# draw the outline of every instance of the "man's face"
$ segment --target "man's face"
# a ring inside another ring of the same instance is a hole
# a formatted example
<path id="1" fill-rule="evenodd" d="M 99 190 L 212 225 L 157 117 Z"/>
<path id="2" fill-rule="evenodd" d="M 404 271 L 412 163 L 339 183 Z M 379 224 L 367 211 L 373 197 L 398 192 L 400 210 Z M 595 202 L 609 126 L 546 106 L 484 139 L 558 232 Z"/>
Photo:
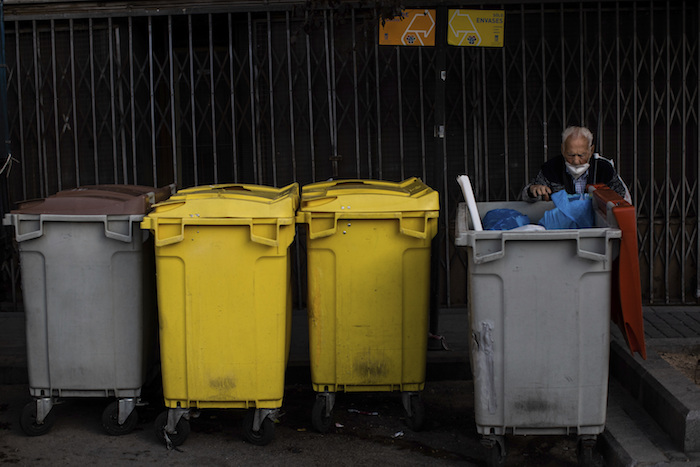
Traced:
<path id="1" fill-rule="evenodd" d="M 588 163 L 593 151 L 594 147 L 588 145 L 588 140 L 584 137 L 575 138 L 570 136 L 562 146 L 561 151 L 567 163 L 576 166 Z"/>

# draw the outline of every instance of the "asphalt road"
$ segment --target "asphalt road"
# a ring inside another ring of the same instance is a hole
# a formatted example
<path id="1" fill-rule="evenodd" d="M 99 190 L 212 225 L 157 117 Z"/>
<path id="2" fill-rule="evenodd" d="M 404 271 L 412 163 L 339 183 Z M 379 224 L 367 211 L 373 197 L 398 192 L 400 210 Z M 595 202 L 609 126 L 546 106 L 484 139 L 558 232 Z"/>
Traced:
<path id="1" fill-rule="evenodd" d="M 474 423 L 472 382 L 468 380 L 428 381 L 423 394 L 427 418 L 424 430 L 415 433 L 406 426 L 400 394 L 396 393 L 358 393 L 338 395 L 333 414 L 333 426 L 328 434 L 318 434 L 312 427 L 310 414 L 315 395 L 308 384 L 287 384 L 281 418 L 275 426 L 275 438 L 266 446 L 252 445 L 243 440 L 241 427 L 244 410 L 204 409 L 199 418 L 190 421 L 191 432 L 182 445 L 169 451 L 157 438 L 153 429 L 155 417 L 164 410 L 159 400 L 139 409 L 139 422 L 134 432 L 121 436 L 108 436 L 101 427 L 101 414 L 109 401 L 104 399 L 72 399 L 54 407 L 56 420 L 51 430 L 43 436 L 29 437 L 20 428 L 19 419 L 22 408 L 30 399 L 27 385 L 0 386 L 0 463 L 28 466 L 45 465 L 169 465 L 173 466 L 210 465 L 218 466 L 251 465 L 355 466 L 360 465 L 405 466 L 461 466 L 484 465 L 486 456 L 480 444 Z M 541 437 L 507 437 L 506 466 L 566 467 L 576 465 L 576 438 L 564 436 Z"/>

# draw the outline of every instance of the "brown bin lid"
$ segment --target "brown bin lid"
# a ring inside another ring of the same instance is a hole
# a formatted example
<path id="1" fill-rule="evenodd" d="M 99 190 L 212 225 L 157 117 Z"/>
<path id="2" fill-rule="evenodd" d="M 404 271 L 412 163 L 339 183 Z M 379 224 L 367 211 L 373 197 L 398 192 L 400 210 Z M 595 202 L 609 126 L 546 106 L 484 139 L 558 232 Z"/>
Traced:
<path id="1" fill-rule="evenodd" d="M 115 185 L 91 185 L 62 191 L 43 199 L 33 200 L 21 202 L 16 210 L 12 210 L 12 214 L 47 214 L 70 215 L 139 215 L 149 213 L 152 204 L 168 199 L 172 191 L 170 186 L 158 188 L 136 185 Z"/>

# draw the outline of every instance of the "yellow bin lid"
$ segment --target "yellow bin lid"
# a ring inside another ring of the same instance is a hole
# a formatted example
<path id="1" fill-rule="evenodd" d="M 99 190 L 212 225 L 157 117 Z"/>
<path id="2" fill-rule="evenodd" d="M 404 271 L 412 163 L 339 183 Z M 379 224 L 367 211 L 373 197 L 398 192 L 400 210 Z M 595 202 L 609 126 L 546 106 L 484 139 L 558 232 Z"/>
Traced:
<path id="1" fill-rule="evenodd" d="M 322 182 L 307 185 L 302 188 L 300 212 L 333 213 L 343 212 L 347 214 L 356 213 L 371 213 L 433 211 L 439 211 L 439 196 L 437 192 L 423 183 L 420 179 L 413 177 L 398 183 L 378 180 L 363 180 L 357 179 Z"/>
<path id="2" fill-rule="evenodd" d="M 180 190 L 167 201 L 154 205 L 154 210 L 148 217 L 155 218 L 161 217 L 172 218 L 260 218 L 293 218 L 299 203 L 299 185 L 294 183 L 282 188 L 277 188 L 259 185 L 245 184 L 225 184 L 194 187 Z"/>

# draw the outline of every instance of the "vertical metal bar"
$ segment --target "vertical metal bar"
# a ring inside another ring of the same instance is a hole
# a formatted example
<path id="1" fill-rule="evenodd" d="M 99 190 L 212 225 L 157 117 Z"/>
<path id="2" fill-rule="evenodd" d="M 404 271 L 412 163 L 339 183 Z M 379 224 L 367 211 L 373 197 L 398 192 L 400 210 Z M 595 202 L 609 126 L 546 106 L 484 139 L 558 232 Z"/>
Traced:
<path id="1" fill-rule="evenodd" d="M 700 213 L 695 212 L 697 221 L 695 233 L 696 243 L 695 257 L 696 271 L 696 299 L 700 297 Z M 696 147 L 700 147 L 700 97 L 696 96 L 697 108 L 695 113 L 696 117 L 696 124 L 697 142 Z M 696 210 L 700 210 L 700 164 L 696 164 Z M 694 39 L 697 52 L 696 62 L 695 66 L 700 68 L 700 34 L 695 34 Z M 695 89 L 700 89 L 700 73 L 697 73 L 697 81 Z M 700 23 L 700 8 L 696 8 L 698 15 L 696 24 Z"/>
<path id="2" fill-rule="evenodd" d="M 272 27 L 271 20 L 271 15 L 269 11 L 267 13 L 267 44 L 269 84 L 269 97 L 270 119 L 270 129 L 271 151 L 273 186 L 277 187 L 276 137 L 274 103 L 274 85 L 273 62 L 272 35 L 271 31 Z"/>
<path id="3" fill-rule="evenodd" d="M 215 111 L 216 107 L 215 92 L 214 69 L 214 60 L 213 25 L 212 14 L 209 12 L 208 17 L 209 32 L 208 30 L 209 40 L 209 58 L 210 90 L 211 121 L 212 129 L 212 148 L 214 177 L 214 183 L 218 185 L 218 165 L 217 144 L 216 115 Z"/>
<path id="4" fill-rule="evenodd" d="M 199 185 L 198 162 L 197 122 L 195 98 L 195 89 L 196 85 L 194 75 L 194 61 L 195 59 L 193 43 L 192 15 L 188 15 L 188 41 L 189 63 L 190 93 L 191 126 L 192 138 L 192 146 L 194 173 L 194 179 L 195 185 Z"/>
<path id="5" fill-rule="evenodd" d="M 332 111 L 332 130 L 333 138 L 332 142 L 333 148 L 333 154 L 336 166 L 339 164 L 340 157 L 338 153 L 338 129 L 337 106 L 337 95 L 336 76 L 335 72 L 336 68 L 335 63 L 335 34 L 334 27 L 335 21 L 333 8 L 330 11 L 330 30 L 329 47 L 330 63 L 330 76 L 332 95 L 332 99 L 330 103 Z"/>
<path id="6" fill-rule="evenodd" d="M 562 107 L 562 127 L 565 128 L 568 126 L 567 115 L 566 110 L 567 106 L 566 77 L 566 67 L 565 65 L 569 60 L 566 53 L 566 44 L 564 32 L 565 28 L 564 17 L 564 5 L 560 4 L 560 13 L 559 18 L 560 22 L 559 26 L 560 36 L 560 49 L 561 79 L 561 83 L 560 83 L 562 95 L 561 103 Z"/>
<path id="7" fill-rule="evenodd" d="M 228 25 L 228 42 L 229 64 L 230 94 L 231 116 L 232 149 L 234 182 L 238 183 L 239 181 L 238 159 L 239 159 L 237 143 L 237 127 L 236 110 L 235 87 L 234 61 L 233 44 L 233 26 L 232 15 L 229 11 L 227 15 Z"/>
<path id="8" fill-rule="evenodd" d="M 331 145 L 331 157 L 334 177 L 338 177 L 337 168 L 337 147 L 335 139 L 335 120 L 334 109 L 335 95 L 334 90 L 335 84 L 332 78 L 331 63 L 331 56 L 333 52 L 331 51 L 328 28 L 329 26 L 329 21 L 327 13 L 324 9 L 324 39 L 325 55 L 326 77 L 326 83 L 329 121 L 328 121 L 330 145 Z"/>
<path id="9" fill-rule="evenodd" d="M 665 294 L 665 304 L 670 304 L 670 285 L 669 281 L 670 265 L 670 250 L 669 246 L 672 240 L 670 229 L 671 179 L 670 142 L 671 136 L 671 122 L 672 118 L 671 109 L 671 55 L 670 16 L 670 5 L 667 1 L 665 22 L 666 30 L 666 45 L 665 49 L 666 54 L 665 105 L 666 124 L 665 135 L 665 185 L 664 189 L 665 195 L 664 200 L 665 204 L 664 223 L 664 243 L 665 265 L 664 272 Z M 681 230 L 686 227 L 681 223 Z"/>
<path id="10" fill-rule="evenodd" d="M 122 171 L 123 183 L 128 183 L 128 173 L 126 152 L 127 148 L 126 142 L 125 127 L 124 123 L 125 119 L 122 77 L 123 66 L 121 57 L 121 30 L 120 26 L 114 27 L 115 45 L 116 52 L 115 57 L 117 67 L 117 74 L 116 87 L 118 96 L 119 108 L 119 115 L 120 121 L 118 126 L 120 138 L 120 150 L 122 161 Z"/>
<path id="11" fill-rule="evenodd" d="M 632 194 L 633 205 L 638 207 L 637 194 L 637 187 L 639 172 L 639 144 L 638 140 L 639 134 L 639 114 L 638 103 L 639 77 L 637 51 L 638 40 L 637 23 L 637 4 L 634 2 L 633 7 L 633 89 L 633 152 L 634 156 L 633 163 L 633 178 L 635 187 Z"/>
<path id="12" fill-rule="evenodd" d="M 52 74 L 53 99 L 52 106 L 54 110 L 54 131 L 55 143 L 56 165 L 56 175 L 58 191 L 62 190 L 61 152 L 60 141 L 59 118 L 59 101 L 57 89 L 57 77 L 56 70 L 57 66 L 56 55 L 55 22 L 52 18 L 50 22 L 51 36 L 51 52 Z"/>
<path id="13" fill-rule="evenodd" d="M 507 76 L 506 78 L 507 70 L 505 55 L 505 46 L 501 51 L 502 81 L 501 85 L 502 89 L 503 107 L 503 120 L 504 158 L 505 192 L 506 200 L 510 202 L 510 180 L 509 171 L 510 167 L 509 160 L 509 146 L 508 97 Z M 525 58 L 524 21 L 524 7 L 521 5 L 522 45 L 523 79 L 523 98 L 524 108 L 523 113 L 524 129 L 523 127 L 524 134 L 525 150 L 524 155 L 527 162 L 529 160 L 527 125 L 528 116 L 527 113 L 526 85 L 527 81 L 526 74 Z M 488 168 L 488 162 L 484 165 Z"/>
<path id="14" fill-rule="evenodd" d="M 45 188 L 44 182 L 45 178 L 45 171 L 44 162 L 42 156 L 45 152 L 45 139 L 43 135 L 43 94 L 41 93 L 40 74 L 40 62 L 41 52 L 37 30 L 36 20 L 32 20 L 34 55 L 35 106 L 37 133 L 37 153 L 39 173 L 39 180 L 40 196 L 44 198 Z"/>
<path id="15" fill-rule="evenodd" d="M 490 199 L 489 178 L 488 174 L 489 170 L 488 157 L 488 117 L 487 92 L 486 85 L 487 81 L 486 74 L 486 64 L 484 50 L 478 50 L 481 68 L 481 87 L 482 85 L 481 101 L 482 109 L 481 109 L 483 125 L 481 139 L 482 143 L 481 147 L 482 151 L 479 157 L 483 163 L 482 173 L 478 179 L 483 181 L 483 196 L 488 202 Z"/>
<path id="16" fill-rule="evenodd" d="M 543 148 L 544 160 L 549 160 L 548 148 L 548 123 L 547 100 L 546 69 L 547 57 L 545 51 L 546 46 L 545 31 L 545 19 L 544 4 L 541 4 L 540 23 L 541 28 L 540 31 L 542 43 L 541 54 L 542 78 L 542 108 L 543 116 L 542 120 L 543 124 Z M 529 165 L 529 161 L 526 161 L 526 176 L 525 185 L 528 182 L 527 177 Z"/>
<path id="17" fill-rule="evenodd" d="M 616 3 L 615 14 L 615 42 L 616 64 L 616 144 L 617 166 L 618 174 L 621 170 L 621 132 L 622 124 L 621 120 L 622 116 L 621 107 L 621 91 L 620 48 L 620 18 L 619 3 Z M 598 148 L 598 152 L 602 152 L 602 148 Z"/>
<path id="18" fill-rule="evenodd" d="M 97 123 L 95 89 L 94 49 L 94 44 L 93 23 L 92 18 L 88 18 L 89 26 L 89 58 L 90 66 L 91 88 L 90 87 L 91 101 L 92 125 L 93 153 L 95 176 L 95 183 L 100 184 L 99 171 L 98 144 Z"/>
<path id="19" fill-rule="evenodd" d="M 655 96 L 654 49 L 655 42 L 654 27 L 654 12 L 653 5 L 651 5 L 649 15 L 650 30 L 649 41 L 649 57 L 650 79 L 649 90 L 650 88 L 649 108 L 650 128 L 649 132 L 650 158 L 650 178 L 651 178 L 649 199 L 650 205 L 649 225 L 650 231 L 650 261 L 649 268 L 650 300 L 653 304 L 655 295 L 654 290 L 654 278 L 655 250 L 654 245 L 655 213 L 656 205 L 655 200 L 656 182 L 655 178 L 654 123 L 655 116 L 654 107 Z"/>
<path id="20" fill-rule="evenodd" d="M 374 41 L 375 57 L 375 86 L 376 104 L 377 122 L 376 126 L 377 136 L 377 154 L 378 176 L 380 180 L 383 178 L 382 168 L 382 129 L 381 112 L 380 89 L 379 62 L 379 49 L 377 37 L 378 37 L 376 31 L 374 35 L 375 39 Z M 376 29 L 378 26 L 374 25 Z"/>
<path id="21" fill-rule="evenodd" d="M 472 116 L 471 121 L 473 140 L 472 149 L 474 170 L 472 179 L 480 183 L 483 171 L 482 167 L 485 162 L 483 143 L 484 139 L 486 122 L 481 98 L 484 89 L 480 59 L 480 55 L 478 51 L 467 51 L 470 63 L 470 68 L 469 77 L 474 84 L 470 87 L 472 91 L 471 94 Z M 475 190 L 480 189 L 475 186 Z"/>
<path id="22" fill-rule="evenodd" d="M 371 94 L 370 88 L 371 88 L 370 80 L 367 76 L 368 72 L 364 81 L 365 85 L 366 119 L 367 151 L 366 149 L 368 169 L 368 177 L 373 177 L 372 150 L 372 129 L 379 125 L 371 126 L 371 121 L 369 117 L 371 104 L 370 96 Z M 364 40 L 364 57 L 370 57 L 370 41 L 368 36 L 369 28 L 363 28 Z M 372 17 L 375 24 L 377 21 L 377 10 L 374 8 Z M 377 31 L 376 26 L 373 30 L 376 38 Z"/>
<path id="23" fill-rule="evenodd" d="M 115 91 L 114 80 L 114 51 L 112 31 L 112 18 L 109 16 L 107 32 L 109 53 L 109 72 L 110 94 L 110 105 L 111 127 L 112 152 L 113 164 L 113 171 L 114 175 L 113 182 L 118 184 L 118 162 L 117 143 L 116 136 L 117 132 L 116 127 L 116 117 L 115 110 L 116 106 L 114 89 Z"/>
<path id="24" fill-rule="evenodd" d="M 20 26 L 19 22 L 14 22 L 15 40 L 15 55 L 17 74 L 18 111 L 19 117 L 19 129 L 20 139 L 19 137 L 21 171 L 22 175 L 22 191 L 23 199 L 28 199 L 27 190 L 26 165 L 24 123 L 24 102 L 22 88 L 22 82 L 24 78 L 24 75 L 21 71 L 20 36 L 19 32 Z"/>
<path id="25" fill-rule="evenodd" d="M 468 157 L 468 132 L 467 99 L 467 90 L 471 88 L 467 84 L 467 73 L 466 66 L 465 47 L 459 47 L 461 75 L 460 78 L 461 79 L 460 88 L 462 91 L 462 117 L 463 125 L 462 132 L 463 144 L 464 174 L 470 175 Z M 504 75 L 505 73 L 505 67 L 504 69 Z"/>
<path id="26" fill-rule="evenodd" d="M 178 148 L 177 137 L 179 133 L 177 130 L 175 91 L 176 81 L 174 74 L 175 58 L 173 52 L 173 31 L 172 16 L 168 14 L 168 50 L 169 72 L 169 82 L 170 114 L 171 128 L 170 132 L 171 140 L 171 151 L 173 175 L 173 180 L 178 186 L 182 186 L 182 176 L 178 161 Z M 151 105 L 155 105 L 154 101 Z"/>
<path id="27" fill-rule="evenodd" d="M 353 86 L 354 108 L 355 132 L 355 147 L 356 169 L 356 177 L 361 178 L 360 151 L 359 106 L 359 94 L 357 68 L 357 50 L 356 31 L 355 8 L 351 9 L 352 46 L 353 74 Z"/>
<path id="28" fill-rule="evenodd" d="M 68 28 L 70 31 L 70 83 L 71 105 L 73 109 L 72 115 L 73 119 L 72 123 L 73 129 L 73 145 L 75 164 L 75 185 L 80 187 L 80 155 L 78 139 L 78 102 L 75 90 L 76 83 L 75 82 L 75 28 L 72 17 L 68 22 Z"/>
<path id="29" fill-rule="evenodd" d="M 290 135 L 290 147 L 292 163 L 292 176 L 293 180 L 298 180 L 297 171 L 295 130 L 293 86 L 291 38 L 290 14 L 288 10 L 285 14 L 286 33 L 287 61 L 288 93 L 289 103 Z M 300 273 L 298 259 L 297 262 L 297 270 L 298 278 Z M 299 285 L 299 297 L 301 297 L 301 285 Z"/>
<path id="30" fill-rule="evenodd" d="M 598 123 L 599 133 L 597 136 L 598 141 L 601 147 L 597 149 L 601 153 L 603 152 L 604 132 L 604 127 L 603 120 L 604 122 L 603 103 L 603 84 L 602 45 L 602 33 L 601 29 L 602 19 L 601 3 L 598 3 L 597 18 L 597 26 L 598 36 L 597 40 L 598 68 L 597 76 L 598 75 L 597 91 L 598 95 L 598 111 L 599 119 Z"/>
<path id="31" fill-rule="evenodd" d="M 285 12 L 286 39 L 287 69 L 290 129 L 290 147 L 292 163 L 292 178 L 294 181 L 298 180 L 297 171 L 295 131 L 293 85 L 292 62 L 293 57 L 291 51 L 291 36 L 290 11 Z M 303 300 L 301 260 L 301 254 L 300 241 L 295 242 L 296 253 L 295 262 L 297 293 L 300 307 Z M 298 225 L 296 228 L 296 235 L 300 234 Z"/>
<path id="32" fill-rule="evenodd" d="M 152 160 L 153 182 L 154 186 L 158 186 L 157 176 L 156 153 L 156 138 L 155 109 L 154 71 L 153 56 L 153 32 L 152 17 L 148 16 L 148 41 L 149 51 L 148 55 L 149 69 L 149 97 L 150 113 L 151 135 L 151 154 Z"/>
<path id="33" fill-rule="evenodd" d="M 681 302 L 685 304 L 686 300 L 685 286 L 686 282 L 686 262 L 685 260 L 688 248 L 686 244 L 687 214 L 686 180 L 687 134 L 687 129 L 686 125 L 682 125 L 681 136 L 681 185 L 683 190 L 683 194 L 680 198 L 681 204 L 681 257 L 682 259 L 680 263 L 681 271 Z M 687 13 L 685 0 L 683 0 L 681 20 L 682 26 L 682 74 L 683 86 L 681 103 L 682 107 L 682 122 L 689 122 L 692 116 L 687 113 L 687 102 L 690 100 L 687 91 L 687 63 L 686 55 L 687 47 L 686 24 Z"/>
<path id="34" fill-rule="evenodd" d="M 255 153 L 257 157 L 257 166 L 260 183 L 267 178 L 264 170 L 265 166 L 265 147 L 262 136 L 264 130 L 263 111 L 260 94 L 263 92 L 262 87 L 262 80 L 261 76 L 262 66 L 257 63 L 262 63 L 265 59 L 260 60 L 256 55 L 254 65 L 256 72 L 255 74 L 253 96 L 252 102 L 256 123 L 257 131 L 254 132 L 253 138 L 258 149 Z M 259 21 L 257 20 L 252 23 L 252 38 L 251 42 L 253 51 L 257 52 L 260 47 L 257 36 L 257 26 Z"/>
<path id="35" fill-rule="evenodd" d="M 262 184 L 262 174 L 258 174 L 258 153 L 257 138 L 256 101 L 255 97 L 256 87 L 254 70 L 253 35 L 253 30 L 252 13 L 248 12 L 247 16 L 248 30 L 248 44 L 249 66 L 250 94 L 251 123 L 252 129 L 251 139 L 252 143 L 252 152 L 255 184 L 256 183 Z"/>
<path id="36" fill-rule="evenodd" d="M 129 74 L 129 85 L 130 89 L 129 93 L 130 103 L 131 133 L 131 143 L 133 180 L 135 184 L 139 184 L 139 172 L 137 162 L 136 130 L 135 123 L 135 102 L 134 79 L 134 62 L 133 57 L 134 53 L 133 46 L 133 21 L 130 15 L 127 20 L 128 26 Z"/>
<path id="37" fill-rule="evenodd" d="M 509 124 L 507 75 L 506 48 L 502 47 L 500 53 L 501 57 L 502 75 L 501 89 L 503 102 L 502 105 L 503 117 L 504 147 L 505 149 L 504 153 L 505 157 L 504 164 L 504 169 L 506 180 L 505 186 L 506 188 L 506 201 L 510 200 L 510 187 L 508 175 L 509 168 L 508 159 L 508 151 L 509 143 L 508 139 L 509 129 Z M 525 153 L 525 161 L 526 175 L 528 172 L 528 161 L 527 152 Z M 523 83 L 526 83 L 525 74 L 525 68 L 523 68 Z M 525 110 L 524 117 L 525 122 L 527 119 L 527 115 Z M 521 24 L 524 24 L 524 18 L 521 17 Z M 527 150 L 527 145 L 525 145 L 526 149 Z M 524 36 L 524 31 L 522 33 Z"/>
<path id="38" fill-rule="evenodd" d="M 579 85 L 579 126 L 586 126 L 585 117 L 585 81 L 584 77 L 585 73 L 584 52 L 585 54 L 584 43 L 585 19 L 583 7 L 583 3 L 579 3 L 579 17 L 580 21 L 579 26 L 579 78 L 580 76 Z"/>
<path id="39" fill-rule="evenodd" d="M 447 37 L 448 9 L 444 5 L 436 10 L 436 38 L 437 48 L 436 53 L 437 57 L 436 64 L 436 124 L 446 129 L 446 109 L 447 85 L 446 81 L 447 75 Z M 438 188 L 442 195 L 442 203 L 444 207 L 444 211 L 440 217 L 442 221 L 442 231 L 439 237 L 441 242 L 445 267 L 445 286 L 447 307 L 451 305 L 451 266 L 449 225 L 450 201 L 447 177 L 449 169 L 447 149 L 448 133 L 444 131 L 443 137 L 437 139 L 439 151 L 436 155 L 436 159 L 441 156 L 442 168 L 441 186 Z M 437 326 L 439 318 L 439 306 L 430 311 L 437 316 L 431 316 L 431 328 Z"/>
<path id="40" fill-rule="evenodd" d="M 418 50 L 419 76 L 420 115 L 421 141 L 421 156 L 422 180 L 427 180 L 427 166 L 426 143 L 425 120 L 424 97 L 425 93 L 424 84 L 424 77 L 422 52 L 423 48 L 419 46 Z M 465 140 L 465 148 L 466 146 L 466 138 Z"/>
<path id="41" fill-rule="evenodd" d="M 436 9 L 436 31 L 434 59 L 435 67 L 433 77 L 435 81 L 433 122 L 434 134 L 433 188 L 440 193 L 442 209 L 437 224 L 438 231 L 432 243 L 435 248 L 431 255 L 431 292 L 429 324 L 429 332 L 436 334 L 438 328 L 440 307 L 439 296 L 441 278 L 444 277 L 447 306 L 451 301 L 450 272 L 449 215 L 449 200 L 447 184 L 448 161 L 447 156 L 447 132 L 437 131 L 445 128 L 446 120 L 445 102 L 446 98 L 447 42 L 446 34 L 448 18 L 448 11 L 446 7 L 441 6 Z M 441 270 L 446 272 L 442 277 Z"/>
<path id="42" fill-rule="evenodd" d="M 401 82 L 402 82 L 402 76 L 400 51 L 401 47 L 396 47 L 397 79 L 398 103 L 399 125 L 399 147 L 400 169 L 401 179 L 404 180 L 405 178 L 404 143 L 403 120 L 403 109 L 402 102 L 403 98 Z"/>
<path id="43" fill-rule="evenodd" d="M 307 71 L 307 92 L 308 98 L 309 120 L 309 140 L 311 163 L 312 181 L 316 181 L 315 145 L 314 142 L 314 118 L 313 107 L 312 90 L 311 59 L 312 57 L 311 52 L 309 34 L 305 35 L 306 41 Z M 308 11 L 304 14 L 308 22 Z"/>
<path id="44" fill-rule="evenodd" d="M 520 38 L 521 50 L 521 56 L 520 58 L 523 69 L 523 137 L 525 145 L 524 151 L 525 155 L 525 160 L 530 161 L 530 129 L 529 120 L 530 110 L 527 104 L 527 55 L 526 51 L 527 45 L 527 40 L 525 37 L 525 5 L 520 5 L 520 26 L 521 34 Z M 510 186 L 510 180 L 508 176 L 508 162 L 506 159 L 506 187 Z M 506 193 L 510 194 L 510 190 L 506 189 Z M 506 138 L 508 133 L 506 131 Z"/>

